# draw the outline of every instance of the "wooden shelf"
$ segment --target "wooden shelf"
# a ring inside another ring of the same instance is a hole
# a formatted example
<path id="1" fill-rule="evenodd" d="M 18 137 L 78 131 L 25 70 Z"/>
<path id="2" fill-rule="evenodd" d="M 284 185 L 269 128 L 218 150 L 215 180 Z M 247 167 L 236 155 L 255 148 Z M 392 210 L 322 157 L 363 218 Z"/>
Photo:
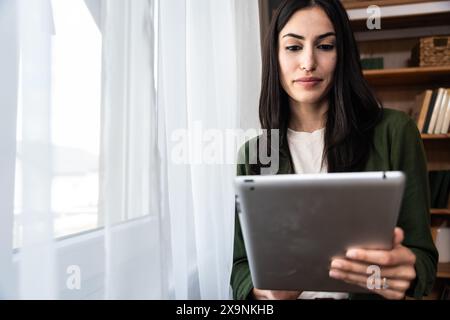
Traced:
<path id="1" fill-rule="evenodd" d="M 439 12 L 441 13 L 425 14 L 416 15 L 412 16 L 388 17 L 383 18 L 382 23 L 382 29 L 379 31 L 368 30 L 366 24 L 366 20 L 351 20 L 351 26 L 352 30 L 356 33 L 361 32 L 378 32 L 390 30 L 405 30 L 408 28 L 419 28 L 423 26 L 433 27 L 440 26 L 445 26 L 450 16 L 450 12 Z"/>
<path id="2" fill-rule="evenodd" d="M 385 69 L 379 70 L 364 70 L 363 73 L 365 78 L 385 107 L 403 111 L 411 116 L 417 116 L 417 107 L 416 97 L 425 90 L 443 87 L 450 87 L 450 66 L 422 67 L 404 67 L 409 65 L 411 49 L 417 44 L 419 38 L 424 36 L 449 34 L 445 31 L 450 20 L 450 10 L 448 1 L 427 1 L 405 0 L 372 0 L 352 1 L 343 1 L 351 20 L 351 25 L 356 37 L 362 57 L 383 57 Z M 448 134 L 421 134 L 427 158 L 427 170 L 450 170 L 450 133 Z M 375 4 L 381 7 L 384 12 L 381 30 L 368 30 L 366 23 L 367 16 L 366 7 L 371 4 Z M 450 219 L 450 201 L 447 209 L 438 209 L 434 208 L 430 210 L 432 236 L 435 241 L 438 228 Z M 447 283 L 450 278 L 450 263 L 439 263 L 437 273 L 438 283 Z M 430 299 L 439 299 L 443 288 L 435 285 Z M 382 7 L 393 6 L 389 8 Z"/>
<path id="3" fill-rule="evenodd" d="M 450 139 L 450 134 L 421 134 L 423 140 L 437 140 Z"/>
<path id="4" fill-rule="evenodd" d="M 368 32 L 372 33 L 382 31 L 380 30 L 368 30 L 366 25 L 367 15 L 366 9 L 371 5 L 376 5 L 380 7 L 382 11 L 382 30 L 391 30 L 408 29 L 427 26 L 447 26 L 450 18 L 450 12 L 447 1 L 441 0 L 395 0 L 345 1 L 343 2 L 351 21 L 352 30 L 355 32 Z"/>
<path id="5" fill-rule="evenodd" d="M 419 3 L 428 2 L 432 2 L 432 0 L 380 0 L 376 1 L 372 0 L 368 1 L 360 0 L 357 1 L 353 0 L 343 0 L 342 2 L 344 6 L 347 10 L 352 9 L 360 8 L 364 8 L 364 9 L 371 5 L 385 6 L 400 5 Z"/>
<path id="6" fill-rule="evenodd" d="M 438 266 L 437 277 L 440 278 L 445 278 L 450 279 L 450 263 L 439 263 Z"/>
<path id="7" fill-rule="evenodd" d="M 427 158 L 428 170 L 432 171 L 445 170 L 450 170 L 450 139 L 448 134 L 446 135 L 422 135 L 423 142 Z"/>
<path id="8" fill-rule="evenodd" d="M 442 215 L 446 215 L 450 216 L 450 209 L 431 209 L 430 211 L 431 215 L 442 216 Z"/>
<path id="9" fill-rule="evenodd" d="M 370 84 L 376 86 L 389 86 L 396 85 L 400 86 L 417 85 L 428 85 L 431 83 L 440 83 L 441 87 L 450 83 L 450 66 L 440 66 L 436 67 L 420 67 L 402 68 L 375 70 L 364 70 L 364 76 Z"/>

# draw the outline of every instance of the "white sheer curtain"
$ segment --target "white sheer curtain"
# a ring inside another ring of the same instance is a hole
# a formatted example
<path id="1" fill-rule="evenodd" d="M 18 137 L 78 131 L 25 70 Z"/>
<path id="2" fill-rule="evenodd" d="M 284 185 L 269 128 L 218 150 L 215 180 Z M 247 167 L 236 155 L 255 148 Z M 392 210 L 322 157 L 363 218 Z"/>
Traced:
<path id="1" fill-rule="evenodd" d="M 53 83 L 52 35 L 54 30 L 50 0 L 0 0 L 0 70 L 0 152 L 0 219 L 0 298 L 30 298 L 43 299 L 103 297 L 109 299 L 230 299 L 229 281 L 232 263 L 234 208 L 233 178 L 236 164 L 225 157 L 213 157 L 221 154 L 235 156 L 239 142 L 229 145 L 213 139 L 226 139 L 226 132 L 241 128 L 257 127 L 257 111 L 260 71 L 260 50 L 257 0 L 84 0 L 73 0 L 87 5 L 102 33 L 102 67 L 100 177 L 99 223 L 104 229 L 58 241 L 54 239 L 55 216 L 52 208 L 58 159 L 55 155 L 53 90 L 60 88 Z M 83 288 L 77 296 L 67 286 L 67 272 L 81 267 Z M 20 226 L 22 246 L 13 254 L 13 221 Z M 14 188 L 20 199 L 20 215 L 14 216 Z M 180 146 L 186 157 L 179 163 Z M 60 112 L 74 105 L 64 105 Z M 16 128 L 16 115 L 20 120 Z"/>
<path id="2" fill-rule="evenodd" d="M 51 36 L 53 32 L 51 5 L 49 0 L 41 0 L 33 1 L 19 0 L 19 9 L 20 69 L 19 76 L 19 95 L 18 104 L 22 121 L 18 129 L 19 153 L 22 176 L 21 186 L 22 210 L 20 218 L 22 229 L 22 245 L 20 253 L 19 284 L 19 298 L 30 299 L 56 299 L 55 258 L 53 236 L 53 219 L 51 209 L 51 185 L 53 170 L 50 124 L 51 120 L 51 67 Z"/>
<path id="3" fill-rule="evenodd" d="M 159 231 L 157 222 L 159 185 L 158 180 L 159 163 L 156 150 L 156 113 L 154 75 L 154 1 L 146 0 L 120 1 L 116 0 L 107 0 L 102 2 L 103 18 L 103 58 L 102 141 L 101 170 L 102 174 L 101 213 L 105 222 L 106 248 L 106 299 L 140 299 L 160 297 Z"/>
<path id="4" fill-rule="evenodd" d="M 16 146 L 16 117 L 18 73 L 18 58 L 17 19 L 18 11 L 16 0 L 5 0 L 0 2 L 0 43 L 2 43 L 2 50 L 0 50 L 0 97 L 1 108 L 0 109 L 0 195 L 2 195 L 0 203 L 0 264 L 2 267 L 2 272 L 0 272 L 0 299 L 10 299 L 16 296 L 14 285 L 12 259 L 12 248 L 14 192 L 14 181 Z"/>
<path id="5" fill-rule="evenodd" d="M 225 299 L 230 297 L 229 280 L 232 262 L 234 207 L 233 178 L 236 165 L 219 162 L 208 165 L 203 153 L 206 141 L 231 129 L 254 126 L 257 118 L 257 103 L 259 80 L 260 51 L 257 1 L 164 0 L 159 2 L 157 34 L 152 33 L 153 1 L 108 2 L 104 17 L 105 58 L 107 67 L 105 73 L 104 107 L 103 156 L 104 212 L 106 221 L 117 221 L 126 217 L 149 216 L 129 226 L 130 230 L 146 224 L 141 234 L 128 230 L 123 224 L 121 237 L 114 233 L 115 226 L 109 227 L 109 265 L 114 276 L 108 297 L 128 296 L 123 289 L 129 281 L 135 283 L 130 292 L 141 292 L 138 296 L 183 299 Z M 192 156 L 186 163 L 177 163 L 174 152 L 189 134 L 194 135 L 198 132 L 202 135 L 193 138 L 184 150 Z M 153 101 L 153 51 L 148 47 L 158 48 L 158 81 L 156 87 L 157 99 Z M 138 275 L 146 275 L 142 285 L 153 290 L 139 291 L 139 279 L 127 272 L 126 264 Z M 231 152 L 217 145 L 214 152 Z M 158 245 L 151 246 L 148 242 L 157 240 Z M 155 195 L 149 198 L 145 194 Z"/>

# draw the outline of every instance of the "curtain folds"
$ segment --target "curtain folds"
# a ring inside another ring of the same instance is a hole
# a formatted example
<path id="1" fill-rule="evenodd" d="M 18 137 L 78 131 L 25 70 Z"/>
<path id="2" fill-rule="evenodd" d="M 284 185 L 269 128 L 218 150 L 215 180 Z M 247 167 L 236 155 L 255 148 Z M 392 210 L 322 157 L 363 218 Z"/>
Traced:
<path id="1" fill-rule="evenodd" d="M 14 285 L 12 260 L 13 232 L 14 188 L 15 157 L 16 155 L 16 123 L 17 109 L 18 67 L 19 63 L 18 52 L 18 28 L 17 21 L 18 9 L 16 0 L 6 0 L 0 2 L 0 41 L 2 44 L 2 50 L 0 50 L 0 83 L 0 103 L 2 106 L 0 120 L 0 192 L 2 196 L 0 203 L 0 242 L 0 264 L 2 267 L 2 272 L 0 272 L 0 299 L 10 299 L 17 296 Z"/>
<path id="2" fill-rule="evenodd" d="M 181 299 L 229 299 L 229 280 L 231 269 L 234 228 L 234 192 L 232 182 L 236 166 L 225 161 L 225 154 L 237 151 L 220 140 L 229 129 L 250 128 L 255 126 L 249 119 L 257 119 L 258 84 L 252 82 L 260 77 L 259 30 L 257 1 L 245 1 L 246 5 L 242 5 L 242 1 L 171 0 L 160 2 L 158 107 L 162 108 L 165 130 L 162 134 L 167 144 L 161 149 L 167 153 L 164 158 L 166 166 L 164 181 L 169 205 L 161 214 L 166 217 L 171 231 L 171 256 L 174 269 L 175 297 Z M 187 161 L 178 162 L 175 152 L 183 142 L 187 142 L 184 149 Z"/>
<path id="3" fill-rule="evenodd" d="M 156 143 L 156 114 L 154 72 L 154 1 L 148 0 L 120 1 L 114 0 L 106 0 L 102 2 L 103 57 L 102 132 L 101 145 L 101 189 L 100 214 L 105 224 L 106 258 L 106 299 L 135 299 L 156 298 L 160 296 L 157 288 L 159 287 L 158 247 L 157 204 L 158 181 L 155 175 L 159 165 L 155 151 Z"/>
<path id="4" fill-rule="evenodd" d="M 258 0 L 84 0 L 80 0 L 89 10 L 102 35 L 101 110 L 99 177 L 98 226 L 104 226 L 104 247 L 94 267 L 90 262 L 86 247 L 80 246 L 76 253 L 64 247 L 64 265 L 59 259 L 60 246 L 54 239 L 55 215 L 53 211 L 54 179 L 57 169 L 52 131 L 54 123 L 52 93 L 59 86 L 53 86 L 52 36 L 54 32 L 51 0 L 0 0 L 0 38 L 5 47 L 0 53 L 0 84 L 4 90 L 0 91 L 0 149 L 2 153 L 0 164 L 0 216 L 2 220 L 0 227 L 0 298 L 55 299 L 72 296 L 66 284 L 67 271 L 83 267 L 82 274 L 98 280 L 100 270 L 103 287 L 101 297 L 108 299 L 229 299 L 234 230 L 234 198 L 233 179 L 236 167 L 235 158 L 239 143 L 235 130 L 258 128 L 257 117 L 260 70 Z M 15 272 L 12 252 L 13 222 L 20 227 L 22 238 Z M 20 199 L 20 216 L 14 214 L 14 187 Z M 69 243 L 76 243 L 84 237 L 74 234 Z M 91 297 L 100 290 L 87 288 Z M 15 165 L 20 167 L 14 180 Z M 16 114 L 19 119 L 17 130 L 15 124 Z"/>
<path id="5" fill-rule="evenodd" d="M 22 229 L 22 245 L 20 253 L 19 274 L 19 299 L 56 299 L 55 256 L 53 237 L 53 218 L 51 208 L 51 186 L 53 171 L 52 163 L 51 126 L 51 37 L 53 30 L 53 24 L 50 0 L 41 0 L 33 1 L 19 0 L 18 4 L 19 8 L 20 69 L 19 78 L 19 111 L 22 115 L 19 136 L 18 155 L 21 163 L 22 179 L 21 184 L 22 208 L 20 225 Z"/>

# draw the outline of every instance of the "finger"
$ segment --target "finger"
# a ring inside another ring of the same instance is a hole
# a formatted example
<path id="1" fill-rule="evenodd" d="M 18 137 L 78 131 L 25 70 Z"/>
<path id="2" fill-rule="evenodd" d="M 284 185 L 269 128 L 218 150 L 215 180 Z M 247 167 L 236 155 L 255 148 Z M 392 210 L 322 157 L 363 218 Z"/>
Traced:
<path id="1" fill-rule="evenodd" d="M 270 290 L 268 295 L 270 300 L 294 300 L 296 299 L 300 296 L 301 292 L 299 291 L 290 291 L 274 290 Z"/>
<path id="2" fill-rule="evenodd" d="M 389 279 L 400 280 L 404 280 L 411 281 L 415 279 L 416 279 L 416 273 L 415 268 L 411 266 L 407 267 L 403 266 L 395 266 L 397 267 L 392 267 L 382 268 L 381 271 L 381 275 L 382 279 L 384 277 Z"/>
<path id="3" fill-rule="evenodd" d="M 365 263 L 344 259 L 336 259 L 332 261 L 331 266 L 332 269 L 336 269 L 341 271 L 364 275 L 369 275 L 373 274 L 373 270 L 371 269 L 371 265 Z M 392 279 L 407 280 L 412 280 L 416 278 L 415 268 L 411 266 L 397 266 L 393 267 L 388 267 L 380 268 L 381 272 L 379 277 L 384 277 Z"/>
<path id="4" fill-rule="evenodd" d="M 362 286 L 367 289 L 370 289 L 372 284 L 367 282 L 371 280 L 365 275 L 357 274 L 346 272 L 341 271 L 333 268 L 330 272 L 330 277 L 347 282 L 350 282 L 354 284 L 358 284 Z M 384 290 L 392 290 L 396 291 L 405 292 L 410 286 L 410 281 L 393 279 L 388 279 L 386 283 L 388 288 L 381 288 L 377 291 Z"/>
<path id="5" fill-rule="evenodd" d="M 402 229 L 398 227 L 396 227 L 394 231 L 393 247 L 396 248 L 394 247 L 400 246 L 404 239 L 404 233 Z"/>
<path id="6" fill-rule="evenodd" d="M 382 296 L 387 299 L 392 300 L 403 300 L 405 297 L 405 293 L 403 292 L 387 289 L 385 290 L 370 290 L 373 292 Z"/>
<path id="7" fill-rule="evenodd" d="M 385 289 L 381 290 L 377 289 L 368 289 L 370 291 L 376 294 L 378 294 L 382 296 L 387 299 L 394 300 L 399 300 L 404 299 L 405 295 L 405 293 L 403 292 L 390 289 Z M 368 286 L 361 283 L 354 283 L 350 281 L 343 281 L 350 284 L 352 284 L 357 285 L 363 288 L 367 289 L 367 287 Z"/>
<path id="8" fill-rule="evenodd" d="M 370 264 L 382 266 L 394 266 L 404 264 L 415 264 L 415 256 L 410 250 L 402 246 L 397 247 L 397 248 L 390 251 L 384 250 L 376 250 L 354 249 L 347 250 L 346 257 L 350 259 Z"/>
<path id="9" fill-rule="evenodd" d="M 351 260 L 338 258 L 339 259 L 334 259 L 331 264 L 331 269 L 335 269 L 343 271 L 366 275 L 368 274 L 368 269 L 370 265 L 366 263 Z"/>

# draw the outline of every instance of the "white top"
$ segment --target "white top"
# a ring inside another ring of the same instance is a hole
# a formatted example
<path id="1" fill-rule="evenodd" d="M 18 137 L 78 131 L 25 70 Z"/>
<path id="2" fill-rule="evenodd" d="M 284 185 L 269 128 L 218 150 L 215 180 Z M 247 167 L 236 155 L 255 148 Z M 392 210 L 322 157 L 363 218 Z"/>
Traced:
<path id="1" fill-rule="evenodd" d="M 327 167 L 326 160 L 323 167 L 321 167 L 324 147 L 324 136 L 325 128 L 319 129 L 311 133 L 307 132 L 298 132 L 288 128 L 287 135 L 288 144 L 294 167 L 295 174 L 310 173 L 327 173 Z M 315 299 L 319 298 L 336 299 L 348 299 L 348 293 L 322 292 L 304 291 L 299 297 L 299 299 Z"/>
<path id="2" fill-rule="evenodd" d="M 307 132 L 297 132 L 288 128 L 287 137 L 289 148 L 294 166 L 295 173 L 299 174 L 306 173 L 327 173 L 326 162 L 323 168 L 321 168 L 322 157 L 324 148 L 324 134 L 325 128 L 319 129 L 311 133 Z"/>

